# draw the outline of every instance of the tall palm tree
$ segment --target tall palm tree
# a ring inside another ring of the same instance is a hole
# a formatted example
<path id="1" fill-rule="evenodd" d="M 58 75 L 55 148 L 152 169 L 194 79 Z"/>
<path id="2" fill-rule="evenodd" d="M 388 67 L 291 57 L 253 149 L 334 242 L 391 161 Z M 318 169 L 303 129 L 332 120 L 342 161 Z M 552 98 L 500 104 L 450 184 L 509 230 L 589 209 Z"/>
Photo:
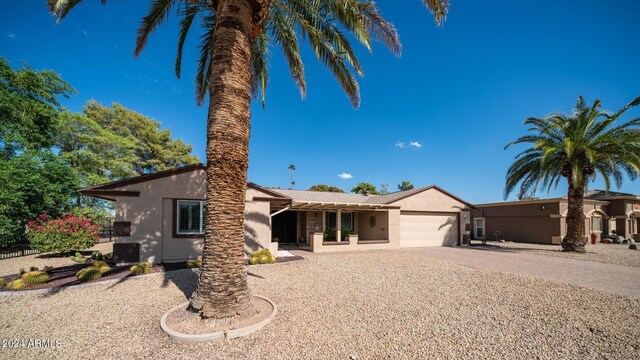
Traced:
<path id="1" fill-rule="evenodd" d="M 250 310 L 250 294 L 247 284 L 244 263 L 244 212 L 248 159 L 248 148 L 250 129 L 250 100 L 259 96 L 264 104 L 268 75 L 269 49 L 273 46 L 280 47 L 302 96 L 306 94 L 306 83 L 299 45 L 300 41 L 308 41 L 317 59 L 328 68 L 356 108 L 360 101 L 358 82 L 353 74 L 364 75 L 346 32 L 370 51 L 372 40 L 379 40 L 396 55 L 401 54 L 401 46 L 395 27 L 382 17 L 374 2 L 358 0 L 152 0 L 148 14 L 143 18 L 139 28 L 134 55 L 138 56 L 144 48 L 150 34 L 173 13 L 179 16 L 179 31 L 175 73 L 180 76 L 183 45 L 189 31 L 198 21 L 204 32 L 201 39 L 199 65 L 196 74 L 196 101 L 201 105 L 209 95 L 209 106 L 207 126 L 207 222 L 203 252 L 203 266 L 197 289 L 191 300 L 191 308 L 206 318 L 220 319 L 243 314 Z M 49 11 L 61 20 L 82 0 L 47 0 Z M 449 5 L 447 0 L 421 0 L 433 14 L 438 26 L 445 19 Z"/>
<path id="2" fill-rule="evenodd" d="M 533 134 L 521 137 L 504 148 L 506 149 L 515 144 L 528 143 L 531 147 L 518 154 L 515 161 L 508 170 L 504 195 L 505 199 L 520 183 L 519 198 L 533 197 L 539 187 L 549 189 L 556 187 L 563 177 L 567 180 L 568 190 L 567 234 L 562 241 L 563 251 L 585 252 L 583 199 L 586 185 L 595 180 L 596 174 L 600 174 L 608 192 L 612 179 L 618 188 L 622 186 L 624 173 L 633 181 L 640 175 L 640 117 L 619 124 L 615 123 L 625 111 L 640 104 L 640 96 L 614 114 L 601 110 L 601 102 L 597 99 L 590 108 L 580 96 L 571 115 L 553 114 L 544 118 L 529 118 L 524 122 Z"/>
<path id="3" fill-rule="evenodd" d="M 296 168 L 295 164 L 290 164 L 288 168 L 290 171 L 290 185 L 292 186 L 289 188 L 293 190 L 295 186 L 295 183 L 293 179 L 293 175 Z"/>

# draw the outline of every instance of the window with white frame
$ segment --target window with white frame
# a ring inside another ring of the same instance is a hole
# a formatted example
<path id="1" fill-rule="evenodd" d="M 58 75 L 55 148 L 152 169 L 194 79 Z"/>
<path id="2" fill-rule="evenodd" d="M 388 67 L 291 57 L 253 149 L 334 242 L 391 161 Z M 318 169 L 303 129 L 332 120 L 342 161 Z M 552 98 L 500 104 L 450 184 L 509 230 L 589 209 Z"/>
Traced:
<path id="1" fill-rule="evenodd" d="M 205 203 L 204 201 L 190 200 L 177 200 L 176 213 L 176 234 L 183 235 L 204 234 L 204 213 Z"/>
<path id="2" fill-rule="evenodd" d="M 592 230 L 595 231 L 602 231 L 603 227 L 603 218 L 600 216 L 593 216 L 592 219 Z"/>
<path id="3" fill-rule="evenodd" d="M 484 237 L 484 219 L 482 218 L 478 218 L 480 219 L 475 219 L 475 238 L 478 239 L 483 239 Z"/>

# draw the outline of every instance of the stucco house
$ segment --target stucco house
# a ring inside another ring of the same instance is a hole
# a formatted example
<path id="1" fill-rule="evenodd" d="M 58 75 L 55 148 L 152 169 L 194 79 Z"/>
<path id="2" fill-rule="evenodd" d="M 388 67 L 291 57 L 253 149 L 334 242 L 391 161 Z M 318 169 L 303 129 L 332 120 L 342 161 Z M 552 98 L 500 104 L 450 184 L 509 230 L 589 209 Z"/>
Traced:
<path id="1" fill-rule="evenodd" d="M 351 194 L 293 190 L 269 189 L 248 182 L 245 202 L 245 253 L 261 248 L 277 251 L 280 243 L 304 247 L 314 252 L 328 252 L 408 247 L 449 246 L 459 245 L 469 237 L 471 205 L 435 185 L 382 195 Z M 205 190 L 206 184 L 205 165 L 198 164 L 123 180 L 79 190 L 83 194 L 114 201 L 116 210 L 114 228 L 115 235 L 114 254 L 121 262 L 144 260 L 156 263 L 182 261 L 199 256 L 202 252 Z M 335 229 L 335 241 L 325 241 L 324 232 L 328 228 Z"/>
<path id="2" fill-rule="evenodd" d="M 547 199 L 515 201 L 483 204 L 475 204 L 476 209 L 471 211 L 473 229 L 472 233 L 473 239 L 496 239 L 496 231 L 500 231 L 499 238 L 510 241 L 549 244 L 560 244 L 562 239 L 566 234 L 566 218 L 569 200 L 565 197 Z M 604 234 L 608 236 L 614 229 L 619 236 L 640 241 L 638 234 L 638 219 L 640 215 L 640 196 L 632 194 L 599 190 L 586 191 L 584 201 L 585 231 L 584 235 L 590 237 L 593 232 L 600 238 Z"/>

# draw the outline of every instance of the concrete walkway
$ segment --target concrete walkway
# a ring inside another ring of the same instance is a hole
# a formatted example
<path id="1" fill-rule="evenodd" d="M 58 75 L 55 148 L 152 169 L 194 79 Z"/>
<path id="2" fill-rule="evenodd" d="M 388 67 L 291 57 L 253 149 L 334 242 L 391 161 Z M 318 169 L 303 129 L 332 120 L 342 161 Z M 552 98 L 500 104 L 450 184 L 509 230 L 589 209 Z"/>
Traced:
<path id="1" fill-rule="evenodd" d="M 436 248 L 415 248 L 402 250 L 475 268 L 492 271 L 520 274 L 562 283 L 568 283 L 576 285 L 605 291 L 640 299 L 640 269 L 631 267 L 587 261 L 531 254 L 495 251 L 466 247 L 438 247 Z"/>

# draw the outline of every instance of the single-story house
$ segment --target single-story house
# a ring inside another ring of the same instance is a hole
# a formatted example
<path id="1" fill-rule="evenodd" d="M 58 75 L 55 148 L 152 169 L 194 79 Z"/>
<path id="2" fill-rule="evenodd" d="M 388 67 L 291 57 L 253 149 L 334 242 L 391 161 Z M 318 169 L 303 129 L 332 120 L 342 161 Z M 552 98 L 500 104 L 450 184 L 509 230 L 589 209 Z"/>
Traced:
<path id="1" fill-rule="evenodd" d="M 560 244 L 562 239 L 566 234 L 566 218 L 568 207 L 568 201 L 566 197 L 481 204 L 477 204 L 471 212 L 473 228 L 472 235 L 473 239 L 502 239 L 511 241 L 547 244 Z M 585 230 L 584 235 L 590 237 L 592 233 L 599 237 L 610 234 L 614 229 L 617 234 L 627 239 L 634 238 L 639 242 L 638 225 L 640 196 L 632 194 L 599 190 L 586 191 L 584 200 Z"/>
<path id="2" fill-rule="evenodd" d="M 248 182 L 246 195 L 245 218 L 245 248 L 247 254 L 262 247 L 276 252 L 280 243 L 304 247 L 314 252 L 329 252 L 370 249 L 459 245 L 470 236 L 470 212 L 472 205 L 436 186 L 431 186 L 381 195 L 351 194 L 265 188 Z M 115 235 L 114 255 L 123 261 L 132 262 L 139 259 L 157 263 L 181 261 L 198 257 L 202 252 L 204 226 L 203 206 L 205 198 L 206 178 L 205 165 L 197 164 L 109 183 L 79 190 L 82 194 L 115 201 Z M 334 241 L 326 241 L 324 234 L 326 229 L 335 229 Z"/>

